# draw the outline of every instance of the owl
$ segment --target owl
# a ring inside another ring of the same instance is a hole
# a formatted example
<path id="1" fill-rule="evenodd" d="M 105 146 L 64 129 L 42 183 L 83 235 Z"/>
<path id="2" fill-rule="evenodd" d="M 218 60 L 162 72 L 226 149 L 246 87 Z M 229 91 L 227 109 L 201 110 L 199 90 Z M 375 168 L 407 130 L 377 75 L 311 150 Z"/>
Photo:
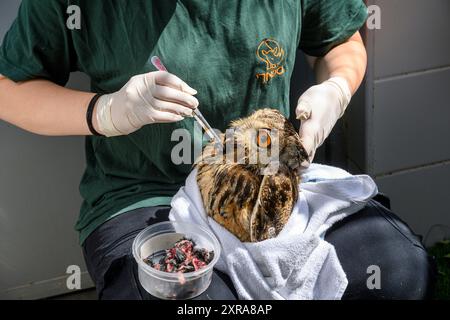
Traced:
<path id="1" fill-rule="evenodd" d="M 307 154 L 300 141 L 299 135 L 293 126 L 279 111 L 272 109 L 261 109 L 247 117 L 233 121 L 227 133 L 221 135 L 223 148 L 219 148 L 213 143 L 206 145 L 201 156 L 194 165 L 198 168 L 197 181 L 206 213 L 221 225 L 243 242 L 258 242 L 277 236 L 287 222 L 298 197 L 298 188 L 300 180 L 300 164 L 307 159 Z"/>

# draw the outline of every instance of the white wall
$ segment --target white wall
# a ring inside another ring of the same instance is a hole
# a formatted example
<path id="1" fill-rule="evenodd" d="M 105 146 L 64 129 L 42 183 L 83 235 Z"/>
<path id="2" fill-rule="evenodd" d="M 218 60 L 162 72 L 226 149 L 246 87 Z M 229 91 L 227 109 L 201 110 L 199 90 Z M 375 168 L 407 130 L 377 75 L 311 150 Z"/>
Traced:
<path id="1" fill-rule="evenodd" d="M 393 209 L 418 233 L 425 235 L 432 225 L 439 224 L 450 225 L 450 210 L 448 204 L 450 194 L 450 0 L 373 0 L 368 2 L 379 6 L 381 10 L 381 29 L 369 31 L 366 38 L 369 56 L 369 70 L 362 100 L 365 104 L 365 110 L 352 110 L 349 116 L 349 146 L 351 163 L 375 177 L 381 191 L 386 193 L 391 197 Z"/>
<path id="2" fill-rule="evenodd" d="M 81 200 L 78 190 L 78 186 L 84 167 L 84 141 L 83 137 L 59 138 L 43 137 L 31 134 L 0 121 L 0 299 L 21 298 L 41 298 L 67 292 L 66 283 L 66 268 L 70 265 L 80 265 L 82 272 L 86 270 L 78 240 L 78 235 L 73 228 L 78 215 Z M 16 15 L 20 0 L 1 0 L 0 5 L 0 43 Z M 78 73 L 71 76 L 69 87 L 88 90 L 89 82 L 86 76 Z M 92 286 L 89 278 L 85 273 L 82 279 L 83 287 Z"/>

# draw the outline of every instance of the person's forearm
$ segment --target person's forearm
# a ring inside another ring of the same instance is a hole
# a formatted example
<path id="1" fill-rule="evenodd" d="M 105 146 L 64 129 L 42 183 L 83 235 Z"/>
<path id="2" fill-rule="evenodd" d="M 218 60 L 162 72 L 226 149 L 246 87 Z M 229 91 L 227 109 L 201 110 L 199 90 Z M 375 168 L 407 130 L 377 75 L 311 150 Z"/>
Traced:
<path id="1" fill-rule="evenodd" d="M 89 102 L 94 94 L 92 93 L 71 90 L 60 86 L 46 80 L 32 80 L 20 83 L 16 83 L 0 75 L 0 120 L 8 122 L 23 129 L 37 134 L 53 136 L 78 135 L 91 135 L 86 122 L 86 113 Z"/>
<path id="2" fill-rule="evenodd" d="M 341 77 L 347 80 L 351 93 L 354 94 L 360 85 L 364 77 L 367 64 L 367 54 L 360 34 L 357 32 L 348 40 L 342 44 L 335 47 L 327 53 L 324 57 L 318 58 L 312 57 L 308 57 L 308 60 L 314 68 L 317 82 L 321 83 L 332 77 Z"/>

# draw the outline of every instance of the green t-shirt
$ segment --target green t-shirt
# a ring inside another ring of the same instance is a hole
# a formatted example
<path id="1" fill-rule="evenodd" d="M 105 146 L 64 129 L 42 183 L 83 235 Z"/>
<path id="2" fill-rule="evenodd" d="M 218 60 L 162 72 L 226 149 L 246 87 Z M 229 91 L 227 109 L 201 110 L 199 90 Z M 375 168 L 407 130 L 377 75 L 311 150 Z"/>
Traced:
<path id="1" fill-rule="evenodd" d="M 134 75 L 155 71 L 149 60 L 152 56 L 158 55 L 171 73 L 176 74 L 197 90 L 201 111 L 214 128 L 224 130 L 231 120 L 247 115 L 256 109 L 264 107 L 276 108 L 289 116 L 289 89 L 297 48 L 312 56 L 323 56 L 334 46 L 346 40 L 364 24 L 368 11 L 361 0 L 332 1 L 326 0 L 229 0 L 129 1 L 57 0 L 23 0 L 18 16 L 3 41 L 0 51 L 0 73 L 15 81 L 44 78 L 65 86 L 71 71 L 82 71 L 91 77 L 92 92 L 108 93 L 117 91 Z M 180 141 L 170 141 L 173 129 L 184 128 L 192 132 L 194 119 L 189 118 L 177 123 L 148 125 L 128 136 L 110 138 L 86 137 L 86 169 L 80 185 L 80 191 L 84 200 L 76 227 L 80 232 L 81 243 L 98 226 L 125 208 L 145 199 L 148 205 L 169 204 L 171 198 L 183 183 L 191 168 L 190 164 L 175 165 L 171 160 L 171 149 Z M 66 25 L 68 5 L 78 5 L 81 10 L 81 29 L 70 30 Z"/>

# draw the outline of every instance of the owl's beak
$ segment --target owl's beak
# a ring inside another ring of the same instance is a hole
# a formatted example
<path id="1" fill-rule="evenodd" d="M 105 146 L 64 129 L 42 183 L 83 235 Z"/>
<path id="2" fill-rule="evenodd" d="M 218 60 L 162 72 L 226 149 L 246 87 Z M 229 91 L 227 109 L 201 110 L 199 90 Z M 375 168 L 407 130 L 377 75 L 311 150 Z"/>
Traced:
<path id="1" fill-rule="evenodd" d="M 299 149 L 298 147 L 299 159 L 300 157 L 301 161 L 308 160 L 309 158 L 309 156 L 306 150 L 301 143 L 300 141 L 299 143 Z"/>

